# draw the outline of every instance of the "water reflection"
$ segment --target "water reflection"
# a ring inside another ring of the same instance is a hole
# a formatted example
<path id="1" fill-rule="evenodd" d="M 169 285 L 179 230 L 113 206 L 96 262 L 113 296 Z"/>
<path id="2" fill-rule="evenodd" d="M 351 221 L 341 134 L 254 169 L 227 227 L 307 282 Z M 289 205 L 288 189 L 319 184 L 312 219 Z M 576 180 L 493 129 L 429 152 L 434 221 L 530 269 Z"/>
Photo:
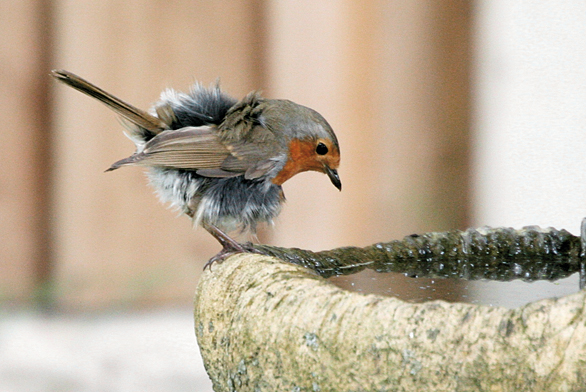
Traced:
<path id="1" fill-rule="evenodd" d="M 377 273 L 371 270 L 365 270 L 356 275 L 334 277 L 329 279 L 334 284 L 348 290 L 368 294 L 375 294 L 395 297 L 408 302 L 423 302 L 440 299 L 452 302 L 461 302 L 515 308 L 541 299 L 566 296 L 578 291 L 579 278 L 578 274 L 552 282 L 548 281 L 538 281 L 529 283 L 518 280 L 507 282 L 487 281 L 489 280 L 470 281 L 451 279 L 409 278 L 397 273 Z"/>
<path id="2" fill-rule="evenodd" d="M 509 282 L 483 281 L 473 281 L 467 282 L 468 289 L 470 294 L 467 302 L 512 308 L 519 307 L 528 303 L 547 298 L 561 297 L 575 293 L 579 291 L 579 274 L 576 273 L 566 278 L 551 282 L 549 281 L 538 281 L 529 283 L 517 280 Z"/>

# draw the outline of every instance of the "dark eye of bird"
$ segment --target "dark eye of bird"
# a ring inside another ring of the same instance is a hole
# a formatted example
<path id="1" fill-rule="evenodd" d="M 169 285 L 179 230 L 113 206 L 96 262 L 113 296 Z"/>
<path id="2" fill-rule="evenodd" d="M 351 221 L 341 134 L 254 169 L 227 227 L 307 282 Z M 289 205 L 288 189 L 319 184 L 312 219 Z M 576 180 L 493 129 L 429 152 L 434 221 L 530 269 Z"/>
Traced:
<path id="1" fill-rule="evenodd" d="M 325 144 L 320 142 L 317 146 L 316 149 L 316 153 L 319 155 L 324 155 L 328 153 L 328 149 L 326 145 Z"/>

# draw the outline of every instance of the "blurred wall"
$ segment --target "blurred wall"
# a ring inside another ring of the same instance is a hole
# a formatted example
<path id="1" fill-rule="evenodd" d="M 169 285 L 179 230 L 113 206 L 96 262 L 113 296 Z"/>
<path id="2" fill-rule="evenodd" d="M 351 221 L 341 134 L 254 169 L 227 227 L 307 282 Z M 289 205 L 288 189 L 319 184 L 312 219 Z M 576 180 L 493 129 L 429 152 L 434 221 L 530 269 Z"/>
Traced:
<path id="1" fill-rule="evenodd" d="M 302 173 L 284 185 L 288 201 L 275 227 L 263 230 L 259 236 L 263 242 L 317 250 L 346 245 L 362 245 L 399 238 L 412 233 L 466 227 L 468 218 L 471 6 L 467 1 L 239 1 L 36 1 L 10 2 L 0 15 L 2 84 L 0 111 L 9 124 L 0 159 L 4 169 L 0 174 L 0 235 L 5 246 L 0 249 L 0 295 L 7 301 L 26 302 L 37 296 L 66 309 L 165 303 L 189 303 L 203 265 L 220 247 L 203 229 L 193 230 L 188 219 L 168 210 L 154 197 L 141 168 L 127 168 L 111 173 L 102 173 L 111 163 L 132 153 L 133 145 L 123 135 L 115 115 L 98 103 L 49 79 L 50 68 L 63 68 L 78 74 L 139 107 L 148 108 L 166 86 L 186 91 L 196 79 L 208 85 L 219 77 L 225 90 L 238 97 L 258 88 L 268 97 L 287 98 L 320 111 L 329 121 L 340 139 L 342 154 L 341 176 L 344 190 L 340 194 L 322 174 Z"/>
<path id="2" fill-rule="evenodd" d="M 3 120 L 3 134 L 0 154 L 0 300 L 7 299 L 27 300 L 31 298 L 42 281 L 48 276 L 49 268 L 48 250 L 49 246 L 49 232 L 48 178 L 50 174 L 50 146 L 49 83 L 46 78 L 50 55 L 50 21 L 47 15 L 48 5 L 40 1 L 6 1 L 1 4 L 0 25 L 0 115 Z"/>

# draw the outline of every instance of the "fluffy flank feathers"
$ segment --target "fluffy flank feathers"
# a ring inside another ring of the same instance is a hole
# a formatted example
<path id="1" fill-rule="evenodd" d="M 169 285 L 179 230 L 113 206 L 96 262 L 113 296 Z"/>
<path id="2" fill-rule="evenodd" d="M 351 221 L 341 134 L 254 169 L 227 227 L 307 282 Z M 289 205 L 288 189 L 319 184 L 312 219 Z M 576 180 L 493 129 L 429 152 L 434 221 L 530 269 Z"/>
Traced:
<path id="1" fill-rule="evenodd" d="M 222 122 L 229 109 L 236 104 L 237 100 L 222 92 L 217 84 L 209 88 L 205 88 L 201 84 L 196 83 L 187 94 L 168 89 L 163 92 L 161 96 L 161 101 L 169 105 L 172 109 L 175 118 L 171 125 L 171 129 L 177 129 L 189 126 L 218 125 Z"/>

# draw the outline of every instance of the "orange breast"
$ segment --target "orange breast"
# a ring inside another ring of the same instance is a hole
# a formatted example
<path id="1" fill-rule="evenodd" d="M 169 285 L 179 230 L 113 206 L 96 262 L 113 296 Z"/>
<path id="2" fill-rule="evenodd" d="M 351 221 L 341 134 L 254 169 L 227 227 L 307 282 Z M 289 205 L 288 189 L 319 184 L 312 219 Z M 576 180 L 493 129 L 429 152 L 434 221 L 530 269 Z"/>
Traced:
<path id="1" fill-rule="evenodd" d="M 307 141 L 295 139 L 289 143 L 289 158 L 284 167 L 272 181 L 275 184 L 280 185 L 298 173 L 311 170 L 319 171 L 323 172 L 323 164 L 316 159 L 315 148 L 315 142 L 311 140 Z"/>

